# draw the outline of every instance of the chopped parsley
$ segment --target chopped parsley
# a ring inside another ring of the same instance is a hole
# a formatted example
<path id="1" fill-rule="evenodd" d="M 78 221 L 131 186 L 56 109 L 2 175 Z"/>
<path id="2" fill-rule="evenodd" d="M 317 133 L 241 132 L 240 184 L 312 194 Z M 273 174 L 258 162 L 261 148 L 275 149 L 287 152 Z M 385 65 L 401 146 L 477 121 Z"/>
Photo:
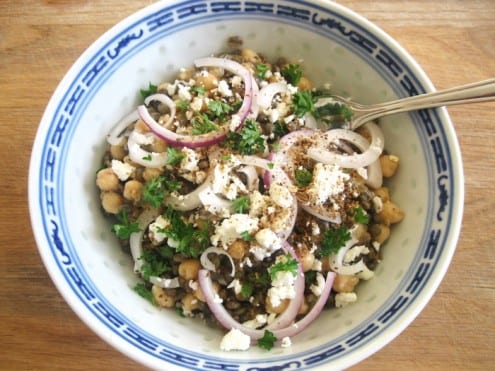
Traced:
<path id="1" fill-rule="evenodd" d="M 198 95 L 204 95 L 206 92 L 206 90 L 204 86 L 196 86 L 198 87 L 193 87 L 190 89 Z"/>
<path id="2" fill-rule="evenodd" d="M 189 102 L 187 100 L 183 99 L 175 102 L 177 108 L 178 108 L 183 112 L 187 111 L 189 107 Z"/>
<path id="3" fill-rule="evenodd" d="M 247 231 L 242 231 L 240 235 L 242 240 L 246 241 L 250 242 L 248 241 L 253 241 L 254 239 L 254 237 L 250 235 L 251 234 Z"/>
<path id="4" fill-rule="evenodd" d="M 294 275 L 298 274 L 297 273 L 298 263 L 296 259 L 292 258 L 290 254 L 286 254 L 285 259 L 278 262 L 273 265 L 269 268 L 269 272 L 272 280 L 275 279 L 278 272 L 282 272 L 286 271 L 291 273 Z"/>
<path id="5" fill-rule="evenodd" d="M 259 347 L 267 350 L 271 350 L 277 340 L 273 333 L 268 330 L 265 330 L 262 338 L 258 339 L 257 343 Z"/>
<path id="6" fill-rule="evenodd" d="M 222 120 L 229 113 L 233 110 L 232 106 L 224 102 L 217 100 L 210 100 L 208 104 L 208 108 L 212 113 L 214 117 L 219 119 Z"/>
<path id="7" fill-rule="evenodd" d="M 151 161 L 152 159 L 152 158 L 151 154 L 148 154 L 148 155 L 141 158 L 146 161 Z"/>
<path id="8" fill-rule="evenodd" d="M 143 100 L 144 100 L 149 96 L 153 94 L 157 93 L 157 91 L 158 87 L 150 82 L 149 81 L 148 88 L 146 89 L 140 89 L 140 93 Z"/>
<path id="9" fill-rule="evenodd" d="M 360 206 L 354 208 L 354 219 L 356 223 L 368 224 L 369 222 L 369 216 L 365 210 Z"/>
<path id="10" fill-rule="evenodd" d="M 173 252 L 171 248 L 167 246 L 161 246 L 157 248 L 149 250 L 145 250 L 139 259 L 142 260 L 141 273 L 144 279 L 148 281 L 151 276 L 160 276 L 164 273 L 172 271 L 171 263 L 170 262 L 173 257 Z"/>
<path id="11" fill-rule="evenodd" d="M 219 128 L 215 123 L 210 120 L 208 116 L 204 113 L 201 113 L 193 118 L 192 123 L 192 134 L 195 135 L 199 135 L 208 133 L 214 131 L 218 130 Z"/>
<path id="12" fill-rule="evenodd" d="M 323 237 L 321 244 L 321 248 L 320 253 L 322 257 L 325 257 L 334 254 L 338 253 L 339 249 L 344 246 L 347 241 L 351 239 L 351 235 L 348 229 L 344 226 L 340 226 L 339 228 L 333 229 L 329 229 L 324 232 Z"/>
<path id="13" fill-rule="evenodd" d="M 265 77 L 266 73 L 269 69 L 269 67 L 265 64 L 259 63 L 255 65 L 256 72 L 256 76 L 263 79 Z"/>
<path id="14" fill-rule="evenodd" d="M 137 221 L 131 222 L 128 219 L 127 213 L 125 209 L 122 209 L 117 215 L 117 217 L 120 222 L 120 224 L 113 225 L 112 229 L 119 239 L 128 239 L 132 233 L 140 231 L 139 225 Z"/>
<path id="15" fill-rule="evenodd" d="M 241 285 L 241 289 L 240 294 L 244 299 L 249 299 L 251 296 L 253 292 L 254 288 L 252 284 L 248 283 L 244 283 Z"/>
<path id="16" fill-rule="evenodd" d="M 313 178 L 313 174 L 308 170 L 304 168 L 301 167 L 295 170 L 295 178 L 297 186 L 301 188 L 304 187 L 308 186 L 311 182 Z"/>
<path id="17" fill-rule="evenodd" d="M 239 131 L 235 132 L 230 132 L 228 133 L 226 142 L 227 146 L 243 155 L 252 155 L 257 153 L 261 153 L 265 151 L 265 140 L 262 134 L 258 124 L 253 120 L 248 119 L 243 127 Z"/>
<path id="18" fill-rule="evenodd" d="M 277 121 L 273 124 L 273 128 L 272 130 L 273 134 L 277 137 L 281 137 L 289 133 L 289 130 L 286 124 L 282 121 Z"/>
<path id="19" fill-rule="evenodd" d="M 156 209 L 162 205 L 166 195 L 174 191 L 178 191 L 180 189 L 181 185 L 179 181 L 171 178 L 167 179 L 164 175 L 154 177 L 145 183 L 142 192 L 142 197 L 143 201 L 148 203 Z"/>
<path id="20" fill-rule="evenodd" d="M 163 229 L 163 233 L 173 240 L 178 242 L 178 246 L 176 248 L 176 252 L 181 253 L 187 257 L 196 258 L 208 247 L 210 242 L 209 235 L 209 229 L 210 223 L 206 222 L 203 228 L 195 227 L 191 224 L 185 222 L 182 218 L 179 212 L 170 207 L 168 207 L 165 212 L 165 216 L 170 220 L 171 228 Z"/>
<path id="21" fill-rule="evenodd" d="M 287 82 L 294 86 L 297 86 L 302 76 L 302 72 L 301 67 L 299 64 L 289 64 L 282 68 L 281 73 Z"/>
<path id="22" fill-rule="evenodd" d="M 307 113 L 314 114 L 315 110 L 314 105 L 315 101 L 312 95 L 311 91 L 307 90 L 305 91 L 300 91 L 296 92 L 293 96 L 293 104 L 294 114 L 299 117 L 303 116 Z"/>
<path id="23" fill-rule="evenodd" d="M 305 284 L 308 288 L 309 287 L 314 283 L 316 279 L 316 275 L 317 271 L 313 270 L 309 270 L 309 271 L 304 272 L 305 280 Z"/>
<path id="24" fill-rule="evenodd" d="M 237 198 L 232 201 L 232 206 L 235 213 L 242 214 L 247 213 L 249 210 L 250 205 L 250 201 L 248 197 L 244 196 L 242 196 Z"/>
<path id="25" fill-rule="evenodd" d="M 167 159 L 166 163 L 170 165 L 176 165 L 180 163 L 186 156 L 186 154 L 179 150 L 173 147 L 167 147 Z"/>
<path id="26" fill-rule="evenodd" d="M 341 103 L 336 102 L 334 103 L 328 103 L 324 105 L 320 106 L 316 108 L 314 113 L 315 117 L 329 123 L 335 122 L 338 118 L 342 118 L 346 121 L 350 121 L 353 115 L 353 111 L 346 105 Z"/>
<path id="27" fill-rule="evenodd" d="M 148 289 L 144 283 L 140 282 L 135 285 L 133 289 L 135 292 L 145 299 L 149 301 L 152 305 L 156 306 L 157 304 L 155 299 L 150 289 Z"/>

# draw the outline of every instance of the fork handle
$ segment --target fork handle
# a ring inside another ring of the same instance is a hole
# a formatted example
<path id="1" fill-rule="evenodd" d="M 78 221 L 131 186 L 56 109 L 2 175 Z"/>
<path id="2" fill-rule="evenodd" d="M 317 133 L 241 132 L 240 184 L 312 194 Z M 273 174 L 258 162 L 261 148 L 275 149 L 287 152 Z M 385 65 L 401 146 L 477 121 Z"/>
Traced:
<path id="1" fill-rule="evenodd" d="M 495 77 L 477 82 L 442 90 L 404 98 L 390 102 L 381 103 L 362 107 L 354 112 L 357 114 L 353 120 L 352 128 L 354 129 L 367 122 L 382 116 L 408 111 L 429 108 L 459 104 L 477 103 L 491 101 L 495 100 Z"/>

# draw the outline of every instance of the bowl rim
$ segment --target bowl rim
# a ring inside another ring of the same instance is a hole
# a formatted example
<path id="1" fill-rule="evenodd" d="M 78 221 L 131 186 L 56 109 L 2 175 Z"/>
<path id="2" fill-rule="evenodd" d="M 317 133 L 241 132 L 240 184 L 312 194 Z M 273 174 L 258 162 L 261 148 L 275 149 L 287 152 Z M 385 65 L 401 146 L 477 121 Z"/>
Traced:
<path id="1" fill-rule="evenodd" d="M 89 59 L 125 29 L 160 10 L 186 3 L 203 3 L 203 1 L 169 1 L 163 0 L 148 6 L 127 17 L 112 27 L 91 44 L 74 63 L 58 85 L 48 103 L 40 123 L 33 146 L 30 163 L 28 183 L 30 218 L 35 239 L 44 264 L 58 290 L 81 320 L 106 342 L 136 361 L 152 367 L 157 365 L 135 353 L 135 347 L 127 342 L 115 337 L 113 332 L 103 327 L 81 303 L 79 299 L 68 287 L 64 277 L 49 251 L 43 248 L 46 244 L 46 238 L 52 231 L 37 229 L 43 224 L 40 210 L 38 180 L 44 145 L 42 139 L 52 123 L 52 117 L 65 91 L 69 89 L 76 76 Z M 347 367 L 360 361 L 382 348 L 403 331 L 420 313 L 434 294 L 445 274 L 455 251 L 455 246 L 459 236 L 462 219 L 464 195 L 464 179 L 460 149 L 451 120 L 446 109 L 442 108 L 435 111 L 439 121 L 445 124 L 448 130 L 444 130 L 445 139 L 449 146 L 453 171 L 456 171 L 453 185 L 457 193 L 452 206 L 454 218 L 450 228 L 450 233 L 443 245 L 451 247 L 443 257 L 442 264 L 438 265 L 433 276 L 429 280 L 420 299 L 415 300 L 414 305 L 407 320 L 399 321 L 392 331 L 385 331 L 388 336 L 384 341 L 365 345 L 356 359 L 341 365 Z M 310 2 L 295 0 L 279 0 L 283 3 L 305 5 L 325 10 L 332 9 L 376 37 L 402 58 L 420 81 L 422 87 L 427 91 L 434 91 L 434 86 L 419 65 L 400 44 L 376 25 L 357 13 L 339 4 L 321 0 Z"/>

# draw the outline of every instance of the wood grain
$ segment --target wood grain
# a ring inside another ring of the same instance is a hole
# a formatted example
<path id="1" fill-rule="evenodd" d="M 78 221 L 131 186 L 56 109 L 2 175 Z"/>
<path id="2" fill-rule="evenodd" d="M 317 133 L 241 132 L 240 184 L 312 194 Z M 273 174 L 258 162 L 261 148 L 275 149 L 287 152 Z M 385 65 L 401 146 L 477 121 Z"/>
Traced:
<path id="1" fill-rule="evenodd" d="M 101 340 L 75 315 L 59 294 L 42 264 L 30 228 L 27 198 L 27 172 L 31 148 L 43 110 L 59 81 L 78 56 L 101 34 L 124 17 L 149 4 L 150 0 L 117 1 L 113 0 L 77 1 L 35 0 L 3 0 L 0 4 L 0 147 L 3 169 L 0 179 L 0 323 L 0 370 L 104 370 L 109 369 L 132 370 L 143 368 Z M 495 368 L 495 227 L 495 103 L 449 108 L 457 132 L 463 156 L 466 188 L 463 225 L 457 250 L 446 276 L 432 300 L 413 323 L 399 336 L 379 352 L 354 367 L 355 370 L 487 370 Z M 373 21 L 398 41 L 421 65 L 438 89 L 495 76 L 495 2 L 491 0 L 417 0 L 411 1 L 389 0 L 348 0 L 339 2 Z"/>

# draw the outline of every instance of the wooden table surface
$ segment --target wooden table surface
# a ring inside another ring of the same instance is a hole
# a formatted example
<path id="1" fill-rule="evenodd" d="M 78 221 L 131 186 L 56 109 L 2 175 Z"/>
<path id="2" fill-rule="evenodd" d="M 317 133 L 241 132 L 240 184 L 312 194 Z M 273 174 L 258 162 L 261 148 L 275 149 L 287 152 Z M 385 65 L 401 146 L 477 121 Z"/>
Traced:
<path id="1" fill-rule="evenodd" d="M 0 185 L 0 370 L 87 370 L 110 369 L 129 370 L 142 368 L 98 338 L 73 312 L 58 293 L 43 266 L 33 238 L 29 221 L 27 198 L 27 181 L 30 152 L 40 118 L 50 97 L 60 80 L 79 55 L 100 35 L 111 26 L 128 15 L 152 2 L 148 0 L 95 0 L 91 1 L 63 0 L 1 0 L 0 5 L 0 157 L 3 168 Z M 466 190 L 464 219 L 460 239 L 455 256 L 446 276 L 434 297 L 417 319 L 396 339 L 376 354 L 355 366 L 355 370 L 495 370 L 495 103 L 466 106 L 451 107 L 449 111 L 457 132 L 463 154 Z M 339 2 L 360 13 L 377 24 L 402 44 L 422 66 L 438 89 L 495 76 L 495 0 L 347 0 Z"/>

